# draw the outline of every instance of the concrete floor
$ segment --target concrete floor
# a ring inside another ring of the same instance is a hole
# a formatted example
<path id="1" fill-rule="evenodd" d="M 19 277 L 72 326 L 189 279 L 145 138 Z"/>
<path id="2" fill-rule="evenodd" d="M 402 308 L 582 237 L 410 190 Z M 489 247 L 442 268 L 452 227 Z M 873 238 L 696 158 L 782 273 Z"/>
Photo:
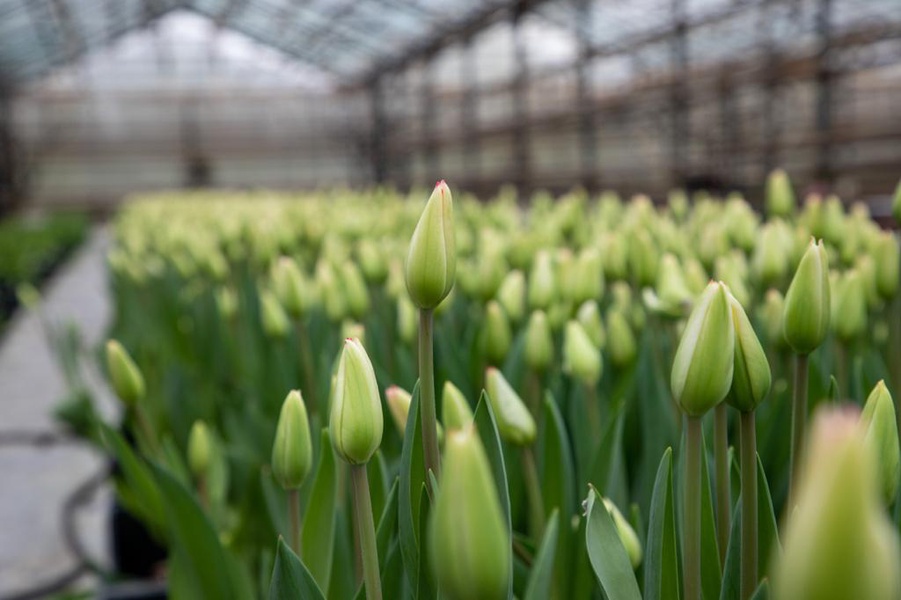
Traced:
<path id="1" fill-rule="evenodd" d="M 105 468 L 104 457 L 84 444 L 74 441 L 47 446 L 28 445 L 11 441 L 10 434 L 60 432 L 50 412 L 67 395 L 65 381 L 47 340 L 38 313 L 20 309 L 0 339 L 0 598 L 5 598 L 59 576 L 77 563 L 63 540 L 61 510 L 66 499 L 79 485 Z M 105 254 L 109 241 L 105 230 L 97 227 L 84 244 L 45 286 L 41 314 L 51 328 L 73 323 L 79 328 L 86 348 L 94 349 L 102 342 L 112 311 L 106 280 Z M 78 537 L 93 559 L 104 565 L 108 564 L 106 534 L 107 513 L 112 497 L 110 489 L 104 486 L 76 515 Z M 116 404 L 94 365 L 85 365 L 84 372 L 102 414 L 115 415 Z M 81 584 L 89 583 L 89 578 L 82 578 Z"/>

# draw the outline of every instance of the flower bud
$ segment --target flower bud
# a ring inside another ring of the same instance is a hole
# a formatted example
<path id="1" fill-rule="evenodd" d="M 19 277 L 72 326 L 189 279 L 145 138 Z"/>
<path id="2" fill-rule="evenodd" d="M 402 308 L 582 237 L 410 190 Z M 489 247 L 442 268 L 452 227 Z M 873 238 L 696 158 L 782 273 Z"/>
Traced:
<path id="1" fill-rule="evenodd" d="M 398 307 L 397 317 L 398 335 L 403 342 L 407 344 L 412 344 L 416 338 L 418 323 L 418 315 L 415 307 L 409 299 L 405 296 L 399 296 L 397 302 L 397 309 Z"/>
<path id="2" fill-rule="evenodd" d="M 632 275 L 639 286 L 652 286 L 656 281 L 658 269 L 658 252 L 653 240 L 646 229 L 637 229 L 630 237 L 629 252 L 628 257 Z"/>
<path id="3" fill-rule="evenodd" d="M 283 255 L 275 264 L 271 277 L 274 291 L 278 299 L 292 318 L 300 319 L 308 308 L 306 285 L 299 267 L 292 258 Z"/>
<path id="4" fill-rule="evenodd" d="M 583 303 L 577 311 L 576 318 L 591 340 L 593 345 L 598 349 L 603 350 L 606 344 L 606 335 L 604 326 L 600 311 L 597 302 L 590 300 Z"/>
<path id="5" fill-rule="evenodd" d="M 536 436 L 536 424 L 523 401 L 497 368 L 489 367 L 486 371 L 486 390 L 497 421 L 500 436 L 505 440 L 515 445 L 523 446 L 531 444 Z"/>
<path id="6" fill-rule="evenodd" d="M 859 254 L 854 263 L 854 267 L 860 275 L 861 281 L 865 291 L 866 302 L 868 309 L 875 309 L 879 307 L 881 303 L 881 298 L 877 286 L 877 280 L 876 265 L 873 257 L 868 254 Z"/>
<path id="7" fill-rule="evenodd" d="M 133 406 L 144 398 L 145 392 L 145 383 L 142 373 L 123 346 L 116 340 L 112 339 L 107 341 L 106 348 L 106 356 L 108 372 L 115 392 L 122 402 L 129 406 Z"/>
<path id="8" fill-rule="evenodd" d="M 604 274 L 608 280 L 623 280 L 627 278 L 628 274 L 628 242 L 625 236 L 620 233 L 614 232 L 610 232 L 606 236 L 602 237 L 600 245 L 602 249 Z"/>
<path id="9" fill-rule="evenodd" d="M 385 282 L 388 275 L 388 264 L 381 246 L 371 239 L 365 238 L 359 242 L 356 253 L 361 270 L 366 280 L 375 285 L 380 285 Z"/>
<path id="10" fill-rule="evenodd" d="M 603 268 L 600 254 L 594 249 L 590 248 L 583 251 L 579 256 L 575 265 L 572 298 L 575 303 L 580 304 L 589 300 L 597 300 L 601 298 L 604 287 Z"/>
<path id="11" fill-rule="evenodd" d="M 768 343 L 780 348 L 786 347 L 783 330 L 784 298 L 778 289 L 770 288 L 765 295 L 763 304 L 758 309 L 758 316 L 763 325 Z"/>
<path id="12" fill-rule="evenodd" d="M 268 336 L 274 338 L 284 338 L 289 332 L 290 324 L 287 316 L 282 306 L 272 292 L 268 290 L 261 290 L 259 295 L 260 305 L 260 313 L 263 331 Z"/>
<path id="13" fill-rule="evenodd" d="M 190 431 L 188 439 L 187 460 L 190 471 L 195 478 L 200 478 L 205 476 L 207 472 L 211 461 L 212 449 L 212 442 L 209 429 L 202 420 L 196 420 L 193 424 Z"/>
<path id="14" fill-rule="evenodd" d="M 608 352 L 611 363 L 618 368 L 628 367 L 637 357 L 637 345 L 634 333 L 623 311 L 613 306 L 607 313 L 607 326 Z"/>
<path id="15" fill-rule="evenodd" d="M 776 169 L 768 176 L 766 184 L 765 197 L 766 212 L 768 217 L 778 216 L 785 218 L 790 217 L 794 214 L 796 207 L 796 203 L 794 191 L 790 180 L 787 173 L 781 169 Z"/>
<path id="16" fill-rule="evenodd" d="M 442 420 L 445 427 L 449 430 L 459 430 L 468 427 L 473 421 L 474 416 L 472 410 L 462 392 L 449 380 L 444 383 L 442 394 Z"/>
<path id="17" fill-rule="evenodd" d="M 699 299 L 689 318 L 677 349 L 672 370 L 671 385 L 674 398 L 685 413 L 693 418 L 702 416 L 725 398 L 731 387 L 733 376 L 735 333 L 727 288 L 722 282 L 711 282 Z"/>
<path id="18" fill-rule="evenodd" d="M 498 302 L 490 301 L 486 307 L 486 314 L 481 332 L 483 352 L 489 364 L 497 365 L 502 363 L 508 352 L 512 343 L 512 335 L 510 325 L 506 315 Z"/>
<path id="19" fill-rule="evenodd" d="M 360 320 L 368 313 L 370 306 L 369 292 L 364 279 L 358 267 L 353 262 L 347 261 L 342 265 L 341 273 L 342 285 L 345 295 L 348 308 L 351 316 L 355 319 Z"/>
<path id="20" fill-rule="evenodd" d="M 386 403 L 396 427 L 401 436 L 404 436 L 409 411 L 412 400 L 411 394 L 402 388 L 396 385 L 392 385 L 385 390 Z"/>
<path id="21" fill-rule="evenodd" d="M 773 285 L 783 280 L 788 270 L 788 258 L 785 243 L 784 232 L 780 230 L 777 220 L 766 224 L 761 228 L 752 261 L 752 268 L 755 279 L 765 286 Z"/>
<path id="22" fill-rule="evenodd" d="M 744 309 L 734 296 L 729 293 L 729 298 L 735 332 L 733 377 L 730 392 L 726 399 L 730 405 L 743 412 L 750 412 L 756 409 L 766 397 L 770 389 L 772 378 L 767 357 Z"/>
<path id="23" fill-rule="evenodd" d="M 684 260 L 684 278 L 686 285 L 692 294 L 692 298 L 700 295 L 706 287 L 707 283 L 710 279 L 704 267 L 698 259 L 694 257 L 690 257 Z"/>
<path id="24" fill-rule="evenodd" d="M 312 443 L 306 408 L 299 391 L 293 390 L 287 395 L 280 412 L 272 453 L 272 473 L 277 482 L 285 489 L 296 489 L 300 487 L 310 471 L 312 464 Z"/>
<path id="25" fill-rule="evenodd" d="M 672 317 L 681 317 L 690 306 L 693 295 L 686 285 L 681 266 L 677 258 L 672 253 L 665 253 L 661 260 L 661 264 L 658 274 L 656 289 L 645 288 L 642 297 L 649 310 L 662 315 Z"/>
<path id="26" fill-rule="evenodd" d="M 422 309 L 434 309 L 447 296 L 454 284 L 456 264 L 455 239 L 453 225 L 453 211 L 451 191 L 443 180 L 436 185 L 421 216 L 412 236 L 405 266 L 405 274 L 406 286 L 411 299 L 416 306 Z"/>
<path id="27" fill-rule="evenodd" d="M 531 315 L 526 328 L 524 347 L 524 360 L 530 370 L 541 373 L 545 372 L 551 365 L 554 355 L 554 341 L 549 322 L 544 312 L 536 309 Z"/>
<path id="28" fill-rule="evenodd" d="M 566 326 L 564 337 L 563 354 L 563 371 L 580 380 L 586 385 L 593 386 L 600 380 L 602 372 L 602 363 L 600 351 L 594 346 L 587 334 L 578 321 L 569 321 Z"/>
<path id="29" fill-rule="evenodd" d="M 823 242 L 816 243 L 812 238 L 800 262 L 785 298 L 785 310 L 783 320 L 784 338 L 797 354 L 808 354 L 817 348 L 824 340 L 828 332 L 831 313 L 830 305 L 829 270 L 828 260 Z"/>
<path id="30" fill-rule="evenodd" d="M 626 551 L 633 569 L 637 569 L 642 562 L 643 554 L 641 542 L 633 528 L 623 516 L 620 511 L 610 499 L 603 497 L 604 505 L 613 520 L 618 536 Z"/>
<path id="31" fill-rule="evenodd" d="M 223 286 L 216 289 L 214 293 L 214 297 L 218 313 L 223 321 L 232 322 L 237 315 L 238 307 L 238 301 L 237 296 L 232 288 Z"/>
<path id="32" fill-rule="evenodd" d="M 512 270 L 505 277 L 498 291 L 497 297 L 498 301 L 512 322 L 517 323 L 523 319 L 525 312 L 525 304 L 526 282 L 523 272 L 518 270 Z"/>
<path id="33" fill-rule="evenodd" d="M 855 269 L 851 269 L 844 274 L 839 276 L 841 281 L 837 288 L 832 313 L 832 326 L 838 339 L 847 343 L 863 334 L 867 325 L 867 314 L 866 291 L 859 272 Z"/>
<path id="34" fill-rule="evenodd" d="M 901 273 L 901 256 L 897 240 L 891 232 L 880 232 L 874 244 L 873 251 L 875 260 L 876 282 L 878 293 L 886 300 L 892 299 L 897 294 L 899 287 L 899 273 Z"/>
<path id="35" fill-rule="evenodd" d="M 892 398 L 884 382 L 880 380 L 868 397 L 861 416 L 861 422 L 865 429 L 865 438 L 874 458 L 881 487 L 882 497 L 886 506 L 891 506 L 895 501 L 901 475 L 901 450 L 899 450 L 899 436 L 896 421 L 896 414 Z"/>
<path id="36" fill-rule="evenodd" d="M 331 399 L 330 426 L 331 438 L 336 451 L 341 458 L 352 464 L 366 464 L 382 442 L 383 418 L 381 404 L 376 379 L 372 364 L 360 341 L 355 339 L 346 339 L 339 363 Z"/>
<path id="37" fill-rule="evenodd" d="M 528 304 L 531 309 L 537 309 L 546 310 L 556 298 L 555 279 L 550 254 L 545 250 L 541 250 L 536 254 L 529 277 L 528 296 Z"/>
<path id="38" fill-rule="evenodd" d="M 790 516 L 784 536 L 784 552 L 774 575 L 774 599 L 815 598 L 819 600 L 842 600 L 852 598 L 875 600 L 889 600 L 901 597 L 901 581 L 897 567 L 901 560 L 897 535 L 879 503 L 877 484 L 872 462 L 853 412 L 833 410 L 820 412 L 815 416 L 797 490 L 798 506 Z"/>
<path id="39" fill-rule="evenodd" d="M 431 565 L 441 596 L 449 600 L 498 599 L 506 597 L 511 574 L 511 543 L 486 454 L 474 427 L 467 427 L 450 434 L 446 443 L 442 474 L 430 519 L 430 533 L 429 537 Z"/>

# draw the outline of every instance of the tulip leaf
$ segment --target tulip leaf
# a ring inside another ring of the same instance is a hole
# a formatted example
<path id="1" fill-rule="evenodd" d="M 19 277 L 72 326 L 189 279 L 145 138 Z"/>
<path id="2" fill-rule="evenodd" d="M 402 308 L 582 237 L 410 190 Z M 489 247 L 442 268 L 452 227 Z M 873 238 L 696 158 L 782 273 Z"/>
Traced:
<path id="1" fill-rule="evenodd" d="M 625 481 L 625 466 L 622 451 L 625 411 L 619 408 L 616 413 L 605 428 L 600 442 L 593 458 L 589 481 L 595 484 L 601 492 L 619 506 L 626 506 L 628 502 L 628 490 Z"/>
<path id="2" fill-rule="evenodd" d="M 741 500 L 739 499 L 733 512 L 729 541 L 725 561 L 720 596 L 720 600 L 741 600 L 741 516 L 742 509 Z"/>
<path id="3" fill-rule="evenodd" d="M 541 477 L 543 499 L 545 508 L 548 513 L 558 510 L 565 525 L 567 524 L 577 508 L 575 496 L 575 476 L 571 449 L 564 422 L 558 406 L 551 395 L 547 394 L 544 404 L 543 435 L 539 438 L 542 444 Z M 571 586 L 571 576 L 567 573 L 572 544 L 571 540 L 573 533 L 571 527 L 563 526 L 559 531 L 556 553 L 555 579 L 558 587 L 561 591 Z"/>
<path id="4" fill-rule="evenodd" d="M 553 576 L 558 534 L 559 511 L 554 508 L 547 522 L 541 544 L 533 561 L 532 566 L 523 600 L 541 600 L 550 597 L 550 592 Z"/>
<path id="5" fill-rule="evenodd" d="M 381 450 L 377 450 L 366 466 L 369 484 L 373 515 L 378 518 L 383 512 L 387 498 L 388 489 L 387 482 L 387 468 Z"/>
<path id="6" fill-rule="evenodd" d="M 303 600 L 326 600 L 310 572 L 281 536 L 279 537 L 277 553 L 269 589 L 269 600 L 282 600 L 292 598 Z"/>
<path id="7" fill-rule="evenodd" d="M 474 422 L 484 449 L 488 458 L 498 491 L 498 497 L 505 517 L 508 534 L 512 537 L 510 502 L 504 458 L 495 418 L 486 393 L 483 389 L 478 405 L 474 413 Z M 508 589 L 508 597 L 512 597 L 512 577 Z M 512 572 L 512 553 L 511 555 L 511 574 Z"/>
<path id="8" fill-rule="evenodd" d="M 605 507 L 597 490 L 592 485 L 587 502 L 587 514 L 586 537 L 587 551 L 594 573 L 607 597 L 619 600 L 641 600 L 641 594 L 626 550 L 621 541 L 612 517 Z"/>
<path id="9" fill-rule="evenodd" d="M 430 600 L 436 598 L 435 587 L 432 577 L 430 565 L 429 554 L 430 550 L 428 540 L 429 531 L 428 522 L 428 517 L 431 506 L 428 492 L 427 485 L 423 483 L 421 488 L 419 518 L 420 546 L 418 572 L 417 580 L 418 584 L 417 593 L 415 597 L 419 600 Z"/>
<path id="10" fill-rule="evenodd" d="M 419 382 L 414 387 L 406 424 L 402 453 L 399 479 L 398 514 L 398 529 L 405 574 L 411 589 L 418 589 L 418 568 L 420 560 L 420 534 L 418 530 L 419 518 L 419 496 L 421 487 L 425 480 L 424 463 L 419 410 Z"/>
<path id="11" fill-rule="evenodd" d="M 149 525 L 155 533 L 160 534 L 164 531 L 165 516 L 163 510 L 162 497 L 152 474 L 147 464 L 140 459 L 120 434 L 104 423 L 100 423 L 101 434 L 109 450 L 115 458 L 123 474 L 127 496 L 131 500 L 128 504 L 129 509 L 136 511 L 136 515 Z"/>
<path id="12" fill-rule="evenodd" d="M 701 477 L 702 481 L 701 498 L 701 578 L 702 590 L 706 598 L 719 598 L 722 575 L 720 565 L 716 528 L 707 452 L 706 440 L 702 440 L 702 462 Z"/>
<path id="13" fill-rule="evenodd" d="M 758 567 L 759 577 L 764 577 L 769 571 L 770 561 L 774 556 L 778 558 L 781 554 L 781 547 L 778 532 L 778 527 L 769 486 L 759 454 L 757 458 L 758 464 L 757 472 L 758 508 Z"/>
<path id="14" fill-rule="evenodd" d="M 336 460 L 327 428 L 323 428 L 320 435 L 319 463 L 304 516 L 301 545 L 310 573 L 322 590 L 329 590 L 332 567 L 335 532 L 335 513 L 338 502 L 338 481 Z"/>
<path id="15" fill-rule="evenodd" d="M 672 448 L 666 448 L 660 463 L 655 481 L 651 502 L 644 568 L 644 592 L 646 600 L 679 600 L 681 593 L 681 588 L 676 531 L 675 501 L 673 489 L 673 471 Z"/>
<path id="16" fill-rule="evenodd" d="M 769 581 L 765 579 L 761 581 L 758 587 L 755 591 L 750 600 L 769 600 L 770 596 Z"/>
<path id="17" fill-rule="evenodd" d="M 384 569 L 391 544 L 397 524 L 398 512 L 398 494 L 399 482 L 396 478 L 389 492 L 385 506 L 378 523 L 377 534 L 377 545 L 380 561 L 380 568 Z"/>

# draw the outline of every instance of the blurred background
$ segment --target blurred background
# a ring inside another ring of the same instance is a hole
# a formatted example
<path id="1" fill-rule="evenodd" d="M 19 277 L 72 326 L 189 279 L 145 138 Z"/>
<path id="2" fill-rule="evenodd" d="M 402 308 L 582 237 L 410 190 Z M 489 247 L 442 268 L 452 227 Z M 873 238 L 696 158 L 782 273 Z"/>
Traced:
<path id="1" fill-rule="evenodd" d="M 901 1 L 887 0 L 0 0 L 0 204 L 1 210 L 79 208 L 105 212 L 132 191 L 199 186 L 297 188 L 391 184 L 402 189 L 443 178 L 486 197 L 508 182 L 526 194 L 539 189 L 562 191 L 577 186 L 661 195 L 675 187 L 741 191 L 752 201 L 758 201 L 765 172 L 783 165 L 801 190 L 830 188 L 848 199 L 887 195 L 895 185 L 901 160 Z"/>

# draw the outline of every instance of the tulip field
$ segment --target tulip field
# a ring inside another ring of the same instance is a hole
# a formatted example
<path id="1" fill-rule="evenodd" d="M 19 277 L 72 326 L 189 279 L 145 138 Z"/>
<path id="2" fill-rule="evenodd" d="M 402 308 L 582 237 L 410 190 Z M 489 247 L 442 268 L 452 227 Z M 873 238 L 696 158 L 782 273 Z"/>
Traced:
<path id="1" fill-rule="evenodd" d="M 558 198 L 538 193 L 527 201 L 508 191 L 480 200 L 440 181 L 432 191 L 172 192 L 133 197 L 116 216 L 108 262 L 116 312 L 103 357 L 110 382 L 122 404 L 122 423 L 104 422 L 87 404 L 63 411 L 62 417 L 114 459 L 116 498 L 168 552 L 159 569 L 172 598 L 432 599 L 670 599 L 885 600 L 901 598 L 901 469 L 896 402 L 901 396 L 901 254 L 897 232 L 880 228 L 863 204 L 798 193 L 782 170 L 766 181 L 766 200 L 758 212 L 737 193 L 724 198 L 673 191 L 666 199 L 572 192 Z M 901 219 L 901 187 L 895 195 L 895 219 Z"/>

